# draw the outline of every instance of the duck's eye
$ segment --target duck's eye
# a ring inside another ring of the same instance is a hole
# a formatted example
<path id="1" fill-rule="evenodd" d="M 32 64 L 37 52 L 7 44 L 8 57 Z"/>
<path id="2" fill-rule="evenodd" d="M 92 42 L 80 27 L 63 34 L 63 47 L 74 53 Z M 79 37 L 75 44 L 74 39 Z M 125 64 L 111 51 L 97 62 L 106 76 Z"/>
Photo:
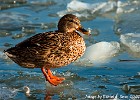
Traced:
<path id="1" fill-rule="evenodd" d="M 71 22 L 75 22 L 73 20 L 69 20 Z"/>
<path id="2" fill-rule="evenodd" d="M 74 23 L 78 25 L 79 23 L 78 22 L 73 20 L 70 20 L 68 21 Z"/>

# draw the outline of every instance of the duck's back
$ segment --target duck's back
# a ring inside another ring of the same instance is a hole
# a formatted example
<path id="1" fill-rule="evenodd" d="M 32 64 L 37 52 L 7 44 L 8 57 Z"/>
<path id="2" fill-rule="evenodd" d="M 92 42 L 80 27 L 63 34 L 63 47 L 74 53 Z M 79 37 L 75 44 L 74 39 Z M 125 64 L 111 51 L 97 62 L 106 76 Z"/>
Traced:
<path id="1" fill-rule="evenodd" d="M 77 59 L 82 56 L 85 50 L 85 44 L 83 39 L 79 34 L 75 32 L 69 33 L 51 32 L 47 32 L 45 33 L 41 33 L 29 38 L 22 42 L 11 48 L 6 51 L 7 55 L 15 62 L 21 66 L 29 68 L 41 67 L 46 66 L 49 68 L 52 68 L 64 66 L 68 64 L 69 64 Z"/>

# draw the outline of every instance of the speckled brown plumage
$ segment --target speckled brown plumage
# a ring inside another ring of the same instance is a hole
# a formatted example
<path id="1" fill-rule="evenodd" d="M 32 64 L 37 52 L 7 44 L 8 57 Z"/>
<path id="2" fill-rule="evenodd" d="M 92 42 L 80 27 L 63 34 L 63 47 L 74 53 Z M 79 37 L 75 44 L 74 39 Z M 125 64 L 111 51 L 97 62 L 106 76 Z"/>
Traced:
<path id="1" fill-rule="evenodd" d="M 83 55 L 86 48 L 85 43 L 83 39 L 79 34 L 78 31 L 82 32 L 80 33 L 88 34 L 88 32 L 82 28 L 79 20 L 77 17 L 71 14 L 68 14 L 63 17 L 60 20 L 58 24 L 58 30 L 53 32 L 49 32 L 41 33 L 35 35 L 27 39 L 13 47 L 5 51 L 5 54 L 15 62 L 21 66 L 29 68 L 40 68 L 45 67 L 46 69 L 55 68 L 67 65 L 81 57 Z"/>
<path id="2" fill-rule="evenodd" d="M 8 53 L 13 55 L 13 57 L 10 57 L 11 59 L 21 66 L 29 68 L 41 67 L 46 65 L 48 68 L 52 68 L 64 66 L 74 61 L 83 55 L 83 54 L 85 50 L 85 44 L 83 40 L 80 35 L 75 32 L 69 34 L 69 33 L 48 32 L 47 32 L 45 33 L 41 33 L 34 36 L 18 44 L 14 47 L 7 50 Z"/>

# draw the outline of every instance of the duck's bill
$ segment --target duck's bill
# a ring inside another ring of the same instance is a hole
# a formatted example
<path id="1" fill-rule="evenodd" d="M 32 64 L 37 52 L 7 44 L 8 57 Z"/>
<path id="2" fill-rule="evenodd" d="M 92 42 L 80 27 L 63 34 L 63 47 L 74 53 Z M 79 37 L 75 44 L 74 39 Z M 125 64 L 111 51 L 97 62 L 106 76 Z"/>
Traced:
<path id="1" fill-rule="evenodd" d="M 84 34 L 89 35 L 90 35 L 90 31 L 85 29 L 81 27 L 82 28 L 80 28 L 77 30 Z"/>

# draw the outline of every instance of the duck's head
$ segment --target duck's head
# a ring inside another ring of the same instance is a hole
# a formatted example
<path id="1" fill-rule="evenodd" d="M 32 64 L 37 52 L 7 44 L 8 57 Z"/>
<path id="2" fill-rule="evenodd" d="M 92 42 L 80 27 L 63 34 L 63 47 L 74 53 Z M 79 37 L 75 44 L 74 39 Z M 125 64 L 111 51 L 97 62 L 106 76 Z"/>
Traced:
<path id="1" fill-rule="evenodd" d="M 61 32 L 65 33 L 69 32 L 78 31 L 84 34 L 90 35 L 88 34 L 90 34 L 89 31 L 86 30 L 81 26 L 80 21 L 81 20 L 77 19 L 79 18 L 74 15 L 70 14 L 67 14 L 65 15 L 59 20 L 58 25 L 58 31 Z"/>

